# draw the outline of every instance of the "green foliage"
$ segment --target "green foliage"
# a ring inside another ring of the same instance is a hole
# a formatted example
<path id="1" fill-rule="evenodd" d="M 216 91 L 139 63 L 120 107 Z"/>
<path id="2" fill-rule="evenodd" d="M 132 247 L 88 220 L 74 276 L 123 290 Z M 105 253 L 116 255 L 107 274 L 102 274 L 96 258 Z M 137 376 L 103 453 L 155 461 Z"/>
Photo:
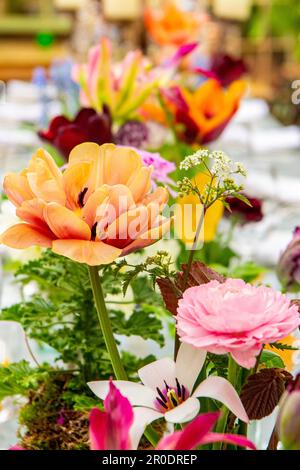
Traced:
<path id="1" fill-rule="evenodd" d="M 279 342 L 276 342 L 268 344 L 273 348 L 274 348 L 278 350 L 288 350 L 295 351 L 299 349 L 290 345 Z"/>
<path id="2" fill-rule="evenodd" d="M 29 337 L 45 343 L 55 349 L 59 355 L 57 359 L 67 364 L 72 364 L 72 368 L 78 369 L 83 373 L 85 380 L 108 377 L 113 373 L 99 326 L 92 295 L 87 267 L 46 250 L 39 259 L 31 261 L 20 268 L 16 274 L 16 279 L 24 285 L 33 281 L 37 284 L 38 293 L 29 300 L 12 306 L 3 310 L 0 315 L 0 320 L 15 320 L 21 323 Z M 128 336 L 135 335 L 156 341 L 162 347 L 164 339 L 161 333 L 162 325 L 154 306 L 159 304 L 159 297 L 153 290 L 151 280 L 145 276 L 141 278 L 136 276 L 132 281 L 133 298 L 132 315 L 127 317 L 121 309 L 116 309 L 114 304 L 107 303 L 115 334 Z M 112 265 L 99 270 L 105 294 L 122 294 L 122 285 L 126 280 L 126 274 L 119 270 L 116 278 L 116 270 Z"/>
<path id="3" fill-rule="evenodd" d="M 49 371 L 48 366 L 43 366 L 40 368 L 32 368 L 27 361 L 24 360 L 17 363 L 12 363 L 7 366 L 0 366 L 0 401 L 9 396 L 18 395 L 26 396 L 29 391 L 37 388 L 40 383 L 48 377 Z"/>
<path id="4" fill-rule="evenodd" d="M 283 361 L 279 355 L 273 352 L 268 350 L 264 350 L 261 355 L 260 360 L 260 365 L 261 365 L 268 368 L 284 368 L 285 366 L 284 362 Z"/>
<path id="5" fill-rule="evenodd" d="M 215 374 L 221 377 L 227 378 L 228 368 L 228 355 L 219 355 L 211 353 L 208 353 L 207 357 L 209 362 L 208 363 L 208 370 L 210 374 Z"/>

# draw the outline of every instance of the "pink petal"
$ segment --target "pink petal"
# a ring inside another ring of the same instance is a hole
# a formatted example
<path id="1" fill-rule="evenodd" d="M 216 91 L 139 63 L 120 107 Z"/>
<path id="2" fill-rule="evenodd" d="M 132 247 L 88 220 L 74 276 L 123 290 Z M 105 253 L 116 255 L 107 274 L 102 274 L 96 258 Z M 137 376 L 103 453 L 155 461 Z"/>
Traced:
<path id="1" fill-rule="evenodd" d="M 220 442 L 225 442 L 231 444 L 237 445 L 241 447 L 246 447 L 252 450 L 256 450 L 256 448 L 254 444 L 249 440 L 246 437 L 238 435 L 231 434 L 209 433 L 207 433 L 202 439 L 200 445 L 211 444 L 209 443 Z"/>
<path id="2" fill-rule="evenodd" d="M 240 419 L 245 422 L 250 422 L 244 407 L 236 391 L 229 381 L 221 377 L 210 376 L 199 385 L 194 391 L 193 396 L 198 397 L 208 397 L 219 401 L 225 405 L 232 413 Z"/>
<path id="3" fill-rule="evenodd" d="M 158 445 L 157 450 L 191 450 L 201 444 L 203 439 L 208 432 L 212 429 L 220 414 L 218 411 L 214 413 L 207 413 L 200 415 L 185 427 L 182 431 L 176 432 L 162 439 Z"/>
<path id="4" fill-rule="evenodd" d="M 188 55 L 197 48 L 198 44 L 199 43 L 188 43 L 190 44 L 185 44 L 179 47 L 178 49 L 173 56 L 167 59 L 162 63 L 161 67 L 164 68 L 169 68 L 176 67 L 180 62 L 182 58 Z"/>
<path id="5" fill-rule="evenodd" d="M 90 413 L 89 419 L 90 423 L 89 427 L 90 449 L 93 450 L 107 450 L 106 445 L 106 441 L 108 429 L 108 416 L 106 412 L 101 411 L 97 408 L 93 408 Z"/>

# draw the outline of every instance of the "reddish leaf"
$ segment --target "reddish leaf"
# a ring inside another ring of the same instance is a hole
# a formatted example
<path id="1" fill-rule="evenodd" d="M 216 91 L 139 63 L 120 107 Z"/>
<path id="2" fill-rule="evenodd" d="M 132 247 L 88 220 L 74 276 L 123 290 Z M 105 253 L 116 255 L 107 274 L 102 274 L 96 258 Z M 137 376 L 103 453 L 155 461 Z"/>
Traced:
<path id="1" fill-rule="evenodd" d="M 186 288 L 201 285 L 209 282 L 213 280 L 216 280 L 222 283 L 225 281 L 225 277 L 215 271 L 207 266 L 203 263 L 199 261 L 192 262 L 192 264 L 186 284 Z M 178 275 L 178 285 L 182 282 L 184 278 L 184 273 L 187 268 L 186 264 L 181 265 L 182 271 Z"/>
<path id="2" fill-rule="evenodd" d="M 173 315 L 177 314 L 178 301 L 180 297 L 176 293 L 174 287 L 172 283 L 168 278 L 163 279 L 161 278 L 156 281 L 159 287 L 166 307 Z"/>
<path id="3" fill-rule="evenodd" d="M 187 288 L 204 284 L 209 282 L 212 280 L 216 280 L 223 283 L 226 279 L 221 275 L 201 262 L 196 261 L 192 263 L 185 287 L 182 285 L 184 280 L 184 273 L 187 267 L 184 263 L 181 267 L 182 271 L 177 274 L 176 287 L 168 278 L 161 278 L 156 281 L 159 286 L 166 307 L 173 315 L 177 315 L 178 300 L 181 298 L 182 294 Z"/>
<path id="4" fill-rule="evenodd" d="M 292 375 L 283 369 L 277 368 L 270 368 L 268 369 L 263 369 L 257 373 L 250 376 L 242 389 L 240 397 L 250 419 L 261 419 L 271 414 L 274 409 L 277 405 L 285 389 L 288 382 L 292 379 Z"/>

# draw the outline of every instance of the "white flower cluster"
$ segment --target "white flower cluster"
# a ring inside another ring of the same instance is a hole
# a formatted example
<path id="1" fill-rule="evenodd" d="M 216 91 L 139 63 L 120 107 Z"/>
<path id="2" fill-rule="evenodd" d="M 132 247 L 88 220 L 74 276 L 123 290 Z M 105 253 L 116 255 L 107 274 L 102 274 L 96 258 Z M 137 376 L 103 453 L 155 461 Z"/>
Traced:
<path id="1" fill-rule="evenodd" d="M 229 179 L 231 174 L 240 174 L 245 177 L 247 174 L 246 170 L 243 165 L 239 162 L 235 162 L 222 151 L 215 151 L 211 152 L 207 149 L 201 149 L 192 155 L 188 156 L 181 162 L 180 167 L 181 170 L 187 170 L 201 164 L 207 164 L 207 160 L 212 160 L 213 163 L 210 171 L 213 175 L 222 180 Z"/>
<path id="2" fill-rule="evenodd" d="M 211 155 L 208 149 L 200 149 L 192 155 L 185 157 L 185 158 L 180 164 L 180 169 L 183 170 L 187 170 L 194 167 L 199 165 L 205 162 L 210 156 Z"/>

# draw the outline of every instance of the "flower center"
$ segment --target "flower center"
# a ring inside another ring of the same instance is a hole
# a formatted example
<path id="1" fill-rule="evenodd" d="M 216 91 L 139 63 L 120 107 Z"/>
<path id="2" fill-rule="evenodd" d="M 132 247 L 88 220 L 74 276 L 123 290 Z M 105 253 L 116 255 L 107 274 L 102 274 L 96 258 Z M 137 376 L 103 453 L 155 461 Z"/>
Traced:
<path id="1" fill-rule="evenodd" d="M 171 387 L 164 381 L 165 385 L 165 389 L 156 388 L 158 394 L 156 398 L 156 405 L 159 410 L 164 413 L 171 410 L 175 408 L 185 401 L 189 397 L 189 393 L 185 386 L 180 384 L 176 377 L 176 387 Z"/>

